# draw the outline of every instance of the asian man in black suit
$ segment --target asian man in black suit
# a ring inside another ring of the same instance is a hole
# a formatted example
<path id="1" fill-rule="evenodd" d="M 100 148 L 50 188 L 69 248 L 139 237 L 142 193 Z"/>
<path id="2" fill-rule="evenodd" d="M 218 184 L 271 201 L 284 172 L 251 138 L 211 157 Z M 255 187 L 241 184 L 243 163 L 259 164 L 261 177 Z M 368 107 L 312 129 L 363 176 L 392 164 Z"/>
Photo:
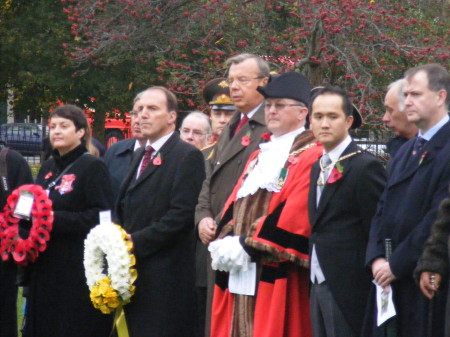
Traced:
<path id="1" fill-rule="evenodd" d="M 310 239 L 311 314 L 313 333 L 314 337 L 360 337 L 368 294 L 371 282 L 370 274 L 364 265 L 364 260 L 371 220 L 385 183 L 385 171 L 381 164 L 375 157 L 359 148 L 349 135 L 349 129 L 359 127 L 361 123 L 361 117 L 358 111 L 354 108 L 345 92 L 337 87 L 327 87 L 316 90 L 311 102 L 310 126 L 317 140 L 323 144 L 324 154 L 312 167 L 308 209 L 312 231 Z"/>

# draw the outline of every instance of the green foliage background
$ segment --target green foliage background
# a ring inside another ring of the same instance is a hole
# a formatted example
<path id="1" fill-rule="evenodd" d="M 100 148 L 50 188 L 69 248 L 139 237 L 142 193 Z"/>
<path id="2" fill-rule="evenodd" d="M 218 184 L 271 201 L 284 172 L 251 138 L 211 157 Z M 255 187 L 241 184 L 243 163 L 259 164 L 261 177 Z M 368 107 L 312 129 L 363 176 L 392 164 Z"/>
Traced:
<path id="1" fill-rule="evenodd" d="M 165 85 L 178 95 L 182 110 L 201 109 L 205 107 L 200 95 L 202 86 L 208 79 L 225 75 L 224 60 L 235 53 L 250 52 L 267 57 L 275 71 L 297 70 L 305 73 L 315 85 L 330 83 L 341 85 L 350 92 L 364 115 L 366 128 L 381 130 L 382 101 L 385 85 L 402 76 L 405 69 L 425 62 L 438 62 L 448 67 L 450 60 L 448 9 L 448 0 L 401 1 L 321 0 L 284 1 L 268 0 L 166 0 L 102 0 L 4 0 L 0 5 L 0 101 L 6 101 L 8 87 L 14 91 L 14 109 L 18 120 L 27 115 L 37 119 L 45 117 L 57 100 L 95 109 L 95 134 L 102 135 L 105 113 L 113 110 L 128 111 L 134 95 L 151 85 Z"/>

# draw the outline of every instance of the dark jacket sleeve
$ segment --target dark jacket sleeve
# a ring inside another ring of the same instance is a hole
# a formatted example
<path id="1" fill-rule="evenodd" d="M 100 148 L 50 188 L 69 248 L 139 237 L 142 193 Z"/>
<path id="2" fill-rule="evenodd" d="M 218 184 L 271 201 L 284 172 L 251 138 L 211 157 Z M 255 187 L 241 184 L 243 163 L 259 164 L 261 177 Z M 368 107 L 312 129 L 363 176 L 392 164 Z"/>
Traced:
<path id="1" fill-rule="evenodd" d="M 197 226 L 199 222 L 203 219 L 207 217 L 215 218 L 213 214 L 212 214 L 210 202 L 210 175 L 206 177 L 206 178 L 203 182 L 202 188 L 199 196 L 197 205 L 196 206 L 195 219 L 195 223 Z"/>
<path id="2" fill-rule="evenodd" d="M 2 211 L 5 204 L 8 196 L 13 191 L 20 186 L 25 184 L 29 184 L 33 183 L 32 175 L 28 164 L 24 158 L 17 152 L 13 150 L 8 149 L 6 156 L 6 171 L 1 174 L 7 177 L 7 187 L 8 189 L 5 193 L 3 183 L 2 181 L 2 186 L 0 189 L 0 211 Z"/>
<path id="3" fill-rule="evenodd" d="M 369 239 L 366 251 L 366 261 L 365 261 L 367 268 L 371 269 L 372 262 L 379 257 L 384 257 L 384 244 L 381 231 L 382 231 L 382 213 L 386 197 L 386 183 L 383 192 L 377 204 L 376 212 L 371 222 L 370 232 Z M 387 171 L 387 176 L 390 176 L 394 166 L 395 159 L 391 161 Z"/>
<path id="4" fill-rule="evenodd" d="M 24 158 L 17 152 L 12 150 L 8 150 L 7 158 L 8 178 L 9 183 L 11 191 L 24 184 L 29 184 L 33 183 L 33 180 L 30 168 L 28 164 Z"/>
<path id="5" fill-rule="evenodd" d="M 170 193 L 170 205 L 165 215 L 151 225 L 133 233 L 132 238 L 137 258 L 145 257 L 154 253 L 164 247 L 173 244 L 178 238 L 183 236 L 190 232 L 193 228 L 193 223 L 195 207 L 201 187 L 203 181 L 205 176 L 204 159 L 200 151 L 194 150 L 185 156 L 183 163 L 178 167 Z"/>
<path id="6" fill-rule="evenodd" d="M 438 190 L 434 194 L 431 202 L 431 206 L 429 210 L 418 224 L 400 244 L 396 248 L 391 257 L 390 262 L 391 269 L 393 273 L 397 278 L 410 277 L 413 273 L 419 259 L 423 251 L 423 246 L 430 234 L 432 224 L 436 221 L 439 205 L 448 195 L 448 183 L 450 180 L 450 170 L 448 170 L 441 177 Z"/>
<path id="7" fill-rule="evenodd" d="M 365 166 L 363 170 L 359 170 L 360 174 L 357 180 L 365 183 L 358 184 L 356 192 L 357 198 L 356 202 L 359 204 L 359 208 L 362 212 L 361 217 L 363 220 L 365 230 L 368 236 L 369 236 L 372 220 L 376 212 L 377 206 L 386 183 L 386 173 L 381 163 L 373 157 Z"/>

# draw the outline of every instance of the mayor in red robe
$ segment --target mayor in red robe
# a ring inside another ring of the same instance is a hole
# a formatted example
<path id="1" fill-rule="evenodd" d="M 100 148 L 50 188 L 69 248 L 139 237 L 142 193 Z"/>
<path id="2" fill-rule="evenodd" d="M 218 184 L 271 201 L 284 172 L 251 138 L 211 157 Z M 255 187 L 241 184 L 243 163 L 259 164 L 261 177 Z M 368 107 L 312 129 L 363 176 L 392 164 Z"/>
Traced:
<path id="1" fill-rule="evenodd" d="M 308 80 L 299 73 L 292 72 L 272 77 L 268 85 L 257 89 L 266 97 L 265 107 L 266 123 L 272 134 L 269 141 L 261 144 L 259 149 L 250 157 L 243 174 L 236 185 L 225 206 L 217 232 L 219 237 L 209 245 L 213 269 L 217 270 L 213 302 L 211 337 L 248 337 L 252 336 L 265 337 L 311 337 L 311 327 L 309 311 L 308 250 L 308 241 L 310 230 L 307 207 L 310 171 L 313 163 L 322 155 L 322 147 L 316 142 L 312 133 L 304 128 L 307 115 L 311 88 Z"/>

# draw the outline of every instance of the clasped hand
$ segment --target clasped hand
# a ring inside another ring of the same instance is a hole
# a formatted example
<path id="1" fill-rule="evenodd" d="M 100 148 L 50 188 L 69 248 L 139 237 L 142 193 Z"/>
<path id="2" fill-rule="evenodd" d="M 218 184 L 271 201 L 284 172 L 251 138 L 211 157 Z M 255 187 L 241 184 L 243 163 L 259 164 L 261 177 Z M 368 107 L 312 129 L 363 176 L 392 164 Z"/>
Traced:
<path id="1" fill-rule="evenodd" d="M 394 281 L 396 278 L 394 274 L 392 272 L 389 263 L 386 259 L 382 258 L 377 258 L 372 264 L 372 272 L 374 279 L 378 285 L 379 285 L 384 288 L 385 288 L 390 285 L 390 283 Z"/>

